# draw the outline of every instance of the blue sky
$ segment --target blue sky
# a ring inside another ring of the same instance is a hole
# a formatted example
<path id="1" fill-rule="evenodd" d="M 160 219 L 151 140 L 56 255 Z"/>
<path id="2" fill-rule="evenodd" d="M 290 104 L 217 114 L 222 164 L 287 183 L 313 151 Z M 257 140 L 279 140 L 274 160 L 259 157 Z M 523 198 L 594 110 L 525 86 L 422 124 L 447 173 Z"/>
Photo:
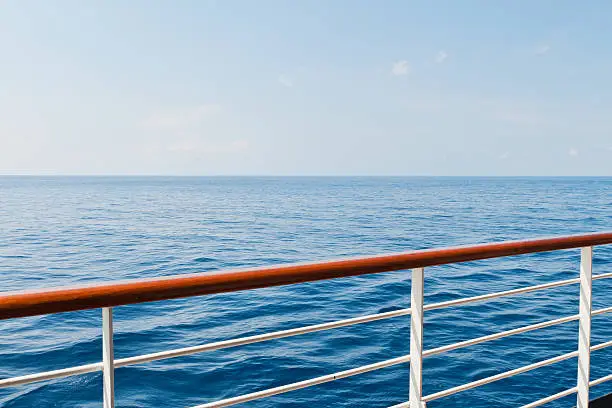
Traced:
<path id="1" fill-rule="evenodd" d="M 0 0 L 0 174 L 360 175 L 612 175 L 612 24 L 612 3 L 605 1 L 321 1 L 112 1 L 30 1 Z"/>

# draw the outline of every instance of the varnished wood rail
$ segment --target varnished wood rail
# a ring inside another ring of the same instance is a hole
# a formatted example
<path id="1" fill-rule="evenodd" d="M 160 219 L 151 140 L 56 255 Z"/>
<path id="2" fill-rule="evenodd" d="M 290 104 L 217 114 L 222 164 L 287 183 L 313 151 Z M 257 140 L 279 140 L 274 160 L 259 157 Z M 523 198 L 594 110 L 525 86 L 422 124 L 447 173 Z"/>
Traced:
<path id="1" fill-rule="evenodd" d="M 608 244 L 612 243 L 612 231 L 593 234 L 493 243 L 438 249 L 429 249 L 389 255 L 364 257 L 323 262 L 296 264 L 231 271 L 212 272 L 147 279 L 140 279 L 71 287 L 57 288 L 9 293 L 0 293 L 0 320 L 4 319 L 139 303 L 276 286 L 407 269 L 540 252 Z"/>

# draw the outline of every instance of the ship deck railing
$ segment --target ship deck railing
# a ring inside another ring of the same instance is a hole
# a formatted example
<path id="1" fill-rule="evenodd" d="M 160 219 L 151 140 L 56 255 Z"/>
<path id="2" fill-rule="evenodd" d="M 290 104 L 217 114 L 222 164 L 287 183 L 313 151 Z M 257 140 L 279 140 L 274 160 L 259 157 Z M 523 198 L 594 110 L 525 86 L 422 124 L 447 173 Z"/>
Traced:
<path id="1" fill-rule="evenodd" d="M 522 406 L 528 408 L 540 406 L 575 393 L 578 408 L 588 408 L 590 388 L 611 380 L 612 374 L 590 380 L 590 353 L 612 346 L 612 340 L 591 345 L 591 318 L 612 312 L 612 306 L 592 310 L 592 281 L 612 278 L 612 272 L 593 274 L 593 247 L 612 244 L 612 232 L 589 234 L 413 251 L 404 253 L 330 261 L 186 275 L 95 284 L 84 286 L 5 293 L 0 293 L 0 320 L 98 308 L 102 309 L 102 358 L 100 362 L 9 378 L 0 379 L 0 388 L 101 371 L 103 375 L 103 408 L 115 408 L 114 371 L 119 368 L 148 362 L 244 345 L 391 318 L 410 315 L 409 353 L 379 362 L 277 387 L 198 405 L 194 408 L 226 407 L 401 364 L 409 364 L 409 381 L 406 400 L 391 407 L 423 408 L 432 401 L 572 358 L 577 358 L 576 386 Z M 115 359 L 113 348 L 113 307 L 155 301 L 231 292 L 393 271 L 411 270 L 410 308 L 396 310 L 325 323 L 125 358 Z M 578 320 L 578 350 L 427 395 L 423 394 L 422 362 L 424 358 L 486 342 L 561 324 Z M 579 301 L 577 314 L 525 326 L 427 350 L 423 349 L 423 312 L 560 287 L 567 285 L 579 285 Z M 579 276 L 575 278 L 431 304 L 424 304 L 425 267 L 526 254 L 580 248 Z"/>

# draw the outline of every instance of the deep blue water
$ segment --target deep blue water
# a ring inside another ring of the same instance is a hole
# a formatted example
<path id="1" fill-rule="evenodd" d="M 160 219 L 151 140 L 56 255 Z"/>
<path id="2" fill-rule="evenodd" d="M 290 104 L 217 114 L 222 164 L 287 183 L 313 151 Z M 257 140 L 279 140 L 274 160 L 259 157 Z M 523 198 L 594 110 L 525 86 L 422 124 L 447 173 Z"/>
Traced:
<path id="1" fill-rule="evenodd" d="M 130 278 L 148 277 L 418 249 L 612 229 L 612 178 L 86 178 L 0 177 L 0 290 L 5 291 Z M 186 407 L 351 368 L 409 353 L 409 316 L 118 369 L 116 370 L 116 395 L 118 407 Z M 118 358 L 358 316 L 409 305 L 409 271 L 397 272 L 243 292 L 121 307 L 115 309 L 115 353 Z M 0 321 L 0 378 L 101 361 L 101 312 L 95 310 Z M 577 323 L 569 323 L 431 357 L 424 362 L 425 395 L 567 352 L 577 348 Z M 425 349 L 546 320 L 577 313 L 578 287 L 573 286 L 425 313 Z M 428 268 L 425 281 L 426 303 L 436 302 L 569 278 L 578 276 L 579 250 L 570 250 Z M 408 367 L 401 365 L 245 404 L 250 407 L 387 407 L 408 399 Z M 574 359 L 432 402 L 429 407 L 516 407 L 575 385 L 576 363 Z M 101 373 L 95 373 L 0 390 L 0 407 L 101 407 Z M 592 353 L 592 379 L 612 372 L 612 348 Z M 593 344 L 612 339 L 612 315 L 594 317 Z M 612 305 L 611 279 L 594 282 L 595 309 Z M 612 272 L 612 245 L 595 249 L 594 273 Z M 612 382 L 592 389 L 594 395 L 612 392 Z M 573 396 L 549 405 L 553 407 L 571 407 L 575 400 Z"/>

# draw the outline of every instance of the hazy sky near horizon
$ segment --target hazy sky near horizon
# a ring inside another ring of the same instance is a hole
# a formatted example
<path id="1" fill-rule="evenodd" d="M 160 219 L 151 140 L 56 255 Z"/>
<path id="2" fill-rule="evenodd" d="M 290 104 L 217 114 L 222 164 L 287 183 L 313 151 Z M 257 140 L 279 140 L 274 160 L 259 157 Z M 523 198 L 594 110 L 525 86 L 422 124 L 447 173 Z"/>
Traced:
<path id="1" fill-rule="evenodd" d="M 0 174 L 354 175 L 612 175 L 612 3 L 604 0 L 583 2 L 564 0 L 518 1 L 368 1 L 364 0 L 254 1 L 155 1 L 143 0 L 67 1 L 0 0 Z"/>

